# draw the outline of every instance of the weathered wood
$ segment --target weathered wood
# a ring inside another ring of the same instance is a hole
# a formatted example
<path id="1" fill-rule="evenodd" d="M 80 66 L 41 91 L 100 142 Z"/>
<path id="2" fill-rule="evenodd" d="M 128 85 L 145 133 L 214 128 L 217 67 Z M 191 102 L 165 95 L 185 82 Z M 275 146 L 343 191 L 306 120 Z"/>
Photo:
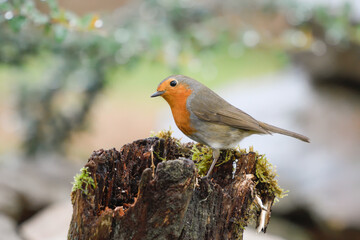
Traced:
<path id="1" fill-rule="evenodd" d="M 249 217 L 250 207 L 254 199 L 256 158 L 255 153 L 239 154 L 235 173 L 233 176 L 233 161 L 229 161 L 214 169 L 212 179 L 198 178 L 195 162 L 185 159 L 191 157 L 191 143 L 183 146 L 171 138 L 161 139 L 155 137 L 133 142 L 122 147 L 120 152 L 114 149 L 105 151 L 101 150 L 94 152 L 86 165 L 91 176 L 94 180 L 96 187 L 87 186 L 88 195 L 79 190 L 72 192 L 73 214 L 68 235 L 68 239 L 176 239 L 182 240 L 195 239 L 242 239 L 243 228 L 247 223 Z M 176 159 L 164 161 L 160 159 Z M 156 171 L 152 167 L 156 166 Z"/>

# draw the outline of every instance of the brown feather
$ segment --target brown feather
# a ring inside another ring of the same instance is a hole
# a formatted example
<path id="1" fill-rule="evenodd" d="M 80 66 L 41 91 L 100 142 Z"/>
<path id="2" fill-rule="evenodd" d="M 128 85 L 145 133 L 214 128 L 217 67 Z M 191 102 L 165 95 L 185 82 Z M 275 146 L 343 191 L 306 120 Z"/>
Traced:
<path id="1" fill-rule="evenodd" d="M 296 138 L 305 142 L 309 142 L 309 138 L 300 134 L 293 132 L 264 123 L 256 120 L 252 117 L 246 113 L 235 107 L 222 98 L 214 92 L 206 87 L 205 88 L 199 89 L 198 93 L 192 98 L 189 105 L 193 113 L 201 120 L 215 123 L 229 126 L 243 130 L 250 131 L 254 133 L 262 134 L 266 134 L 277 133 L 285 135 Z"/>
<path id="2" fill-rule="evenodd" d="M 290 131 L 267 124 L 259 121 L 260 126 L 269 131 L 275 133 L 277 133 L 285 135 L 296 138 L 305 142 L 310 142 L 310 139 L 307 137 L 303 135 Z"/>
<path id="3" fill-rule="evenodd" d="M 226 101 L 211 90 L 207 88 L 203 89 L 199 89 L 199 91 L 196 95 L 192 97 L 189 105 L 193 113 L 201 120 L 229 126 L 240 129 L 255 132 L 253 133 L 271 134 L 270 132 L 260 126 L 259 122 L 257 121 L 249 115 L 237 108 L 233 106 Z"/>

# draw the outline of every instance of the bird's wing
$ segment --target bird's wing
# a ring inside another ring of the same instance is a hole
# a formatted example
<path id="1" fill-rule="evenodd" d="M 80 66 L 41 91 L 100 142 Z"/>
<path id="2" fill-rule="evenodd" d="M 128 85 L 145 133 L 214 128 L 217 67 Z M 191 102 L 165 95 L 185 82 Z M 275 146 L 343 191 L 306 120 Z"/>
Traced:
<path id="1" fill-rule="evenodd" d="M 210 91 L 203 92 L 199 92 L 193 97 L 189 103 L 189 106 L 192 112 L 201 120 L 229 126 L 240 129 L 251 131 L 258 133 L 271 134 L 271 133 L 260 126 L 259 122 L 244 112 L 230 104 L 222 98 L 208 88 Z"/>

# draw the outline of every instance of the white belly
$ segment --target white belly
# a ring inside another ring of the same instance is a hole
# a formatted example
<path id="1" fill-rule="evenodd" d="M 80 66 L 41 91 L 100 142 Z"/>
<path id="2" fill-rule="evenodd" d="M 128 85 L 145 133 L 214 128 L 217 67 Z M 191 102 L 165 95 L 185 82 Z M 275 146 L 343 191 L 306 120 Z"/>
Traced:
<path id="1" fill-rule="evenodd" d="M 195 127 L 198 131 L 193 134 L 189 137 L 198 142 L 209 146 L 216 149 L 227 149 L 236 147 L 239 142 L 244 138 L 252 134 L 251 132 L 238 129 L 229 126 L 216 124 L 202 121 L 197 123 Z"/>

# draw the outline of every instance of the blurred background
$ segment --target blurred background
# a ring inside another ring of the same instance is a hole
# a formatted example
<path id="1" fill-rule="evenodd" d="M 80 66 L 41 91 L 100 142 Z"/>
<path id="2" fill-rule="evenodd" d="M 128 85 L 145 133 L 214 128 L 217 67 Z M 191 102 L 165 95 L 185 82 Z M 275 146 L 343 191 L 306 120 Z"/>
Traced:
<path id="1" fill-rule="evenodd" d="M 245 239 L 360 239 L 360 73 L 360 1 L 322 0 L 305 1 L 285 0 L 272 1 L 258 0 L 226 1 L 204 0 L 195 1 L 187 0 L 174 1 L 168 0 L 105 1 L 87 0 L 0 0 L 0 239 L 17 240 L 66 239 L 72 211 L 70 199 L 71 185 L 73 178 L 94 150 L 116 148 L 138 139 L 148 137 L 150 132 L 171 128 L 182 141 L 191 141 L 180 133 L 173 121 L 169 107 L 163 99 L 149 99 L 160 81 L 171 74 L 184 74 L 201 81 L 233 104 L 259 120 L 310 136 L 311 145 L 283 136 L 251 136 L 240 143 L 242 149 L 253 145 L 255 150 L 265 154 L 277 168 L 280 186 L 289 190 L 288 196 L 275 205 L 267 234 L 255 234 L 251 225 L 245 230 Z"/>

